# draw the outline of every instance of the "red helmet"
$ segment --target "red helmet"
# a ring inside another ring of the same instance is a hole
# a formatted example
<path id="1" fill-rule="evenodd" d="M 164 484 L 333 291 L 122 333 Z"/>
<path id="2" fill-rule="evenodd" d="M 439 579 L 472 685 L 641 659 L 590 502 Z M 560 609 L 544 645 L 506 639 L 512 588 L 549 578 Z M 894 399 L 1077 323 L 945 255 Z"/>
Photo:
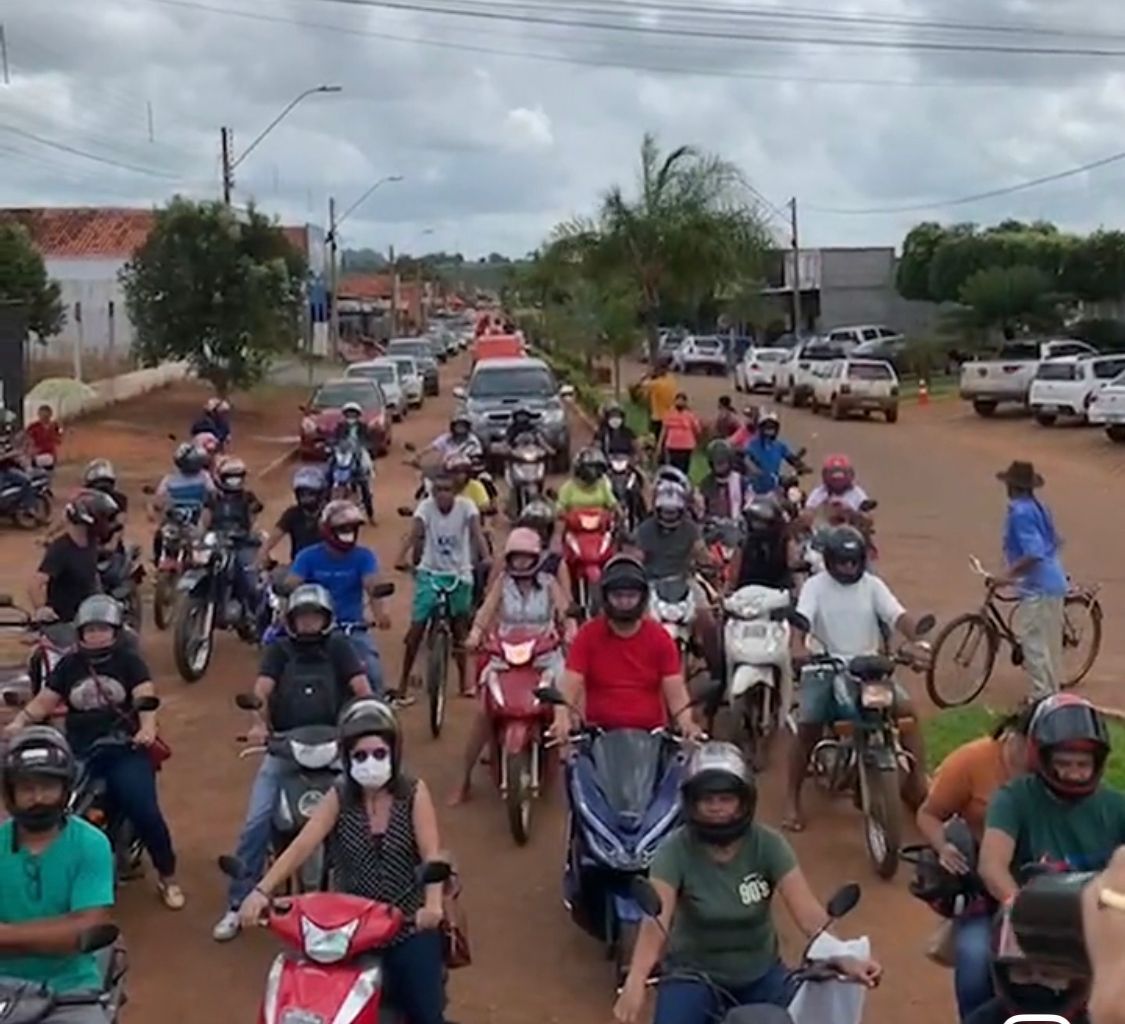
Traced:
<path id="1" fill-rule="evenodd" d="M 365 521 L 359 509 L 354 503 L 344 500 L 333 500 L 325 506 L 320 517 L 320 532 L 327 544 L 339 550 L 344 551 L 354 548 L 358 541 L 359 530 Z"/>
<path id="2" fill-rule="evenodd" d="M 1036 708 L 1029 727 L 1028 742 L 1029 766 L 1052 792 L 1064 799 L 1081 799 L 1097 790 L 1110 750 L 1110 740 L 1104 719 L 1095 706 L 1086 699 L 1071 693 L 1059 693 L 1043 699 Z M 1052 763 L 1052 754 L 1057 751 L 1088 752 L 1094 754 L 1094 770 L 1088 780 L 1079 782 L 1064 779 L 1057 774 Z"/>
<path id="3" fill-rule="evenodd" d="M 828 491 L 834 493 L 842 493 L 848 490 L 854 482 L 855 476 L 855 470 L 848 456 L 841 454 L 834 454 L 825 458 L 822 468 L 822 481 Z"/>

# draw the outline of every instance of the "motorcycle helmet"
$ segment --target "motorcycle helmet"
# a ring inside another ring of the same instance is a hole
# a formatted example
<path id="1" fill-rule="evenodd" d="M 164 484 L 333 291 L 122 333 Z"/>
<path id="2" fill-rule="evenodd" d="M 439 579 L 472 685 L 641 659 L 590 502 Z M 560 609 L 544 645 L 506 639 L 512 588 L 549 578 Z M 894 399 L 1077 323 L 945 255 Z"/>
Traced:
<path id="1" fill-rule="evenodd" d="M 1105 722 L 1100 712 L 1086 699 L 1071 693 L 1058 693 L 1043 699 L 1036 708 L 1031 720 L 1028 739 L 1029 766 L 1042 780 L 1049 790 L 1060 799 L 1074 801 L 1091 795 L 1099 785 L 1110 750 L 1110 740 Z M 1070 778 L 1059 772 L 1054 763 L 1054 755 L 1060 753 L 1090 753 L 1093 757 L 1093 769 L 1087 779 Z"/>
<path id="2" fill-rule="evenodd" d="M 709 443 L 706 450 L 706 457 L 712 474 L 719 479 L 727 479 L 734 469 L 734 453 L 732 447 L 726 440 L 716 439 Z"/>
<path id="3" fill-rule="evenodd" d="M 867 558 L 867 544 L 861 533 L 852 526 L 838 526 L 829 530 L 823 542 L 823 557 L 825 568 L 837 582 L 847 585 L 855 584 L 862 578 L 866 570 Z"/>
<path id="4" fill-rule="evenodd" d="M 534 421 L 533 415 L 529 409 L 521 406 L 513 411 L 511 421 L 513 428 L 517 431 L 528 431 L 533 429 Z"/>
<path id="5" fill-rule="evenodd" d="M 556 512 L 552 505 L 544 500 L 536 500 L 531 502 L 525 507 L 518 520 L 516 526 L 525 527 L 535 530 L 540 537 L 544 549 L 548 545 L 553 537 L 556 523 Z"/>
<path id="6" fill-rule="evenodd" d="M 354 786 L 350 774 L 351 764 L 350 755 L 356 741 L 367 736 L 377 736 L 383 739 L 391 749 L 392 780 L 396 779 L 400 772 L 403 753 L 402 733 L 396 714 L 390 705 L 374 697 L 362 697 L 351 700 L 342 710 L 338 719 L 338 732 L 345 776 L 349 786 Z"/>
<path id="7" fill-rule="evenodd" d="M 220 443 L 217 437 L 213 434 L 209 432 L 201 432 L 193 437 L 193 444 L 198 451 L 203 455 L 205 465 L 209 466 L 220 448 Z"/>
<path id="8" fill-rule="evenodd" d="M 65 507 L 64 514 L 67 521 L 73 525 L 86 527 L 94 539 L 100 542 L 110 539 L 116 531 L 119 506 L 113 498 L 101 491 L 95 490 L 81 490 Z"/>
<path id="9" fill-rule="evenodd" d="M 603 421 L 611 430 L 618 430 L 625 426 L 625 413 L 623 408 L 617 403 L 611 403 L 605 409 L 603 415 Z"/>
<path id="10" fill-rule="evenodd" d="M 293 491 L 298 505 L 308 513 L 319 509 L 327 493 L 327 485 L 323 473 L 314 467 L 305 466 L 295 472 L 293 479 Z"/>
<path id="11" fill-rule="evenodd" d="M 781 511 L 776 501 L 767 496 L 754 496 L 743 509 L 743 516 L 748 534 L 759 536 L 777 533 L 783 525 L 783 519 Z"/>
<path id="12" fill-rule="evenodd" d="M 86 467 L 83 474 L 83 483 L 86 488 L 112 495 L 116 489 L 117 477 L 115 469 L 111 461 L 102 457 L 91 461 Z"/>
<path id="13" fill-rule="evenodd" d="M 605 566 L 600 582 L 602 604 L 609 619 L 624 624 L 638 622 L 647 610 L 649 598 L 649 584 L 641 561 L 626 555 L 615 555 Z"/>
<path id="14" fill-rule="evenodd" d="M 757 423 L 757 431 L 759 435 L 771 440 L 776 440 L 780 434 L 780 418 L 778 414 L 772 410 L 766 410 L 760 414 Z"/>
<path id="15" fill-rule="evenodd" d="M 16 824 L 32 833 L 45 832 L 60 825 L 65 819 L 69 802 L 77 776 L 77 764 L 70 746 L 64 735 L 53 727 L 42 725 L 33 725 L 22 730 L 10 740 L 4 753 L 0 775 L 2 781 L 4 805 Z M 36 804 L 29 807 L 18 806 L 15 797 L 16 783 L 39 779 L 55 780 L 62 784 L 59 798 L 50 804 Z"/>
<path id="16" fill-rule="evenodd" d="M 458 451 L 450 454 L 443 460 L 443 469 L 446 474 L 453 478 L 458 489 L 463 488 L 472 474 L 473 460 L 467 454 Z"/>
<path id="17" fill-rule="evenodd" d="M 658 525 L 665 529 L 674 529 L 683 521 L 687 512 L 688 504 L 687 495 L 683 487 L 678 484 L 667 481 L 663 481 L 655 487 L 653 499 L 653 507 Z"/>
<path id="18" fill-rule="evenodd" d="M 682 470 L 670 465 L 664 465 L 657 470 L 654 479 L 654 487 L 666 482 L 675 484 L 681 487 L 686 494 L 690 494 L 693 489 L 690 479 Z"/>
<path id="19" fill-rule="evenodd" d="M 314 642 L 330 634 L 335 624 L 334 605 L 329 591 L 320 584 L 304 583 L 295 588 L 289 596 L 284 617 L 286 632 L 294 640 L 300 642 Z M 304 633 L 297 629 L 296 620 L 300 613 L 310 611 L 320 614 L 323 623 L 314 633 Z"/>
<path id="20" fill-rule="evenodd" d="M 341 409 L 341 414 L 346 421 L 353 422 L 359 420 L 362 416 L 363 411 L 361 405 L 357 402 L 351 401 L 345 403 Z"/>
<path id="21" fill-rule="evenodd" d="M 110 595 L 97 594 L 86 598 L 78 607 L 74 620 L 74 624 L 79 648 L 89 661 L 103 660 L 111 654 L 124 625 L 124 612 L 120 603 Z M 88 627 L 102 627 L 111 631 L 110 639 L 106 642 L 92 643 L 88 635 Z"/>
<path id="22" fill-rule="evenodd" d="M 855 478 L 855 470 L 847 455 L 838 454 L 828 456 L 824 461 L 821 474 L 823 485 L 830 494 L 838 495 L 847 492 L 853 485 Z"/>
<path id="23" fill-rule="evenodd" d="M 517 527 L 508 535 L 504 550 L 504 559 L 506 572 L 514 578 L 523 579 L 535 577 L 540 567 L 543 551 L 542 541 L 539 534 L 533 529 L 526 527 Z"/>
<path id="24" fill-rule="evenodd" d="M 224 491 L 232 493 L 238 493 L 244 491 L 248 470 L 246 464 L 241 458 L 228 456 L 221 459 L 218 464 L 215 473 L 217 486 Z"/>
<path id="25" fill-rule="evenodd" d="M 737 747 L 731 743 L 710 741 L 699 747 L 691 757 L 681 789 L 682 805 L 688 829 L 694 837 L 709 845 L 728 845 L 744 835 L 752 824 L 756 810 L 757 789 L 743 756 Z M 730 814 L 718 816 L 712 811 L 699 806 L 709 796 L 729 795 L 737 797 L 738 803 Z"/>
<path id="26" fill-rule="evenodd" d="M 593 485 L 608 472 L 608 464 L 604 454 L 601 450 L 593 447 L 587 447 L 580 450 L 575 457 L 573 471 L 576 478 L 588 486 Z"/>
<path id="27" fill-rule="evenodd" d="M 186 475 L 194 475 L 204 469 L 207 464 L 207 457 L 196 446 L 189 442 L 184 442 L 178 445 L 173 456 L 173 464 L 180 472 Z"/>
<path id="28" fill-rule="evenodd" d="M 454 414 L 450 421 L 449 428 L 449 433 L 451 438 L 458 442 L 463 442 L 472 434 L 472 422 L 468 415 L 462 412 Z"/>
<path id="29" fill-rule="evenodd" d="M 323 509 L 320 519 L 320 527 L 323 538 L 330 546 L 340 551 L 351 550 L 357 545 L 360 528 L 365 521 L 363 515 L 353 502 L 345 500 L 335 500 L 329 502 Z"/>
<path id="30" fill-rule="evenodd" d="M 205 403 L 204 408 L 204 412 L 208 414 L 212 414 L 220 410 L 221 401 L 216 397 L 210 397 Z"/>

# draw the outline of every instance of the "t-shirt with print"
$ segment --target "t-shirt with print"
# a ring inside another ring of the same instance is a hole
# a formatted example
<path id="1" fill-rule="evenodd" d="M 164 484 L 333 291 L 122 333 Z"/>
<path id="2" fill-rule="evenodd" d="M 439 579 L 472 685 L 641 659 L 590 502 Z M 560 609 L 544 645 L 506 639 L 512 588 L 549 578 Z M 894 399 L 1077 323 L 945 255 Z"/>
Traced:
<path id="1" fill-rule="evenodd" d="M 796 610 L 810 622 L 812 646 L 843 659 L 881 653 L 883 637 L 880 624 L 891 630 L 906 611 L 883 580 L 867 572 L 854 584 L 841 584 L 825 570 L 812 576 L 801 589 Z"/>
<path id="2" fill-rule="evenodd" d="M 1007 771 L 1004 764 L 1002 743 L 988 735 L 966 743 L 952 751 L 941 763 L 934 778 L 926 800 L 927 809 L 942 822 L 956 815 L 964 819 L 978 840 L 983 834 L 985 820 L 990 800 L 1006 781 Z"/>
<path id="3" fill-rule="evenodd" d="M 319 523 L 319 515 L 315 513 L 310 514 L 298 505 L 294 504 L 285 509 L 276 523 L 276 528 L 289 537 L 290 543 L 290 562 L 295 561 L 298 554 L 303 550 L 320 542 Z"/>
<path id="4" fill-rule="evenodd" d="M 636 541 L 643 554 L 646 575 L 652 580 L 687 576 L 693 568 L 692 554 L 701 538 L 697 525 L 686 515 L 677 526 L 667 530 L 659 524 L 655 517 L 650 517 L 636 529 Z"/>
<path id="5" fill-rule="evenodd" d="M 1083 800 L 1067 801 L 1056 798 L 1037 775 L 1028 774 L 1010 782 L 997 792 L 989 806 L 986 819 L 987 828 L 1000 830 L 1014 839 L 1015 847 L 1011 868 L 1014 873 L 1023 864 L 1045 862 L 1066 870 L 1079 871 L 1103 870 L 1117 846 L 1125 844 L 1125 793 L 1102 786 Z"/>
<path id="6" fill-rule="evenodd" d="M 0 925 L 16 925 L 114 906 L 115 869 L 110 844 L 101 830 L 78 817 L 68 817 L 57 837 L 44 849 L 36 854 L 15 843 L 11 819 L 0 826 Z M 45 955 L 18 955 L 5 952 L 0 964 L 0 974 L 46 986 L 58 994 L 101 989 L 102 976 L 95 954 Z"/>
<path id="7" fill-rule="evenodd" d="M 425 528 L 425 537 L 422 556 L 418 568 L 429 573 L 471 578 L 473 565 L 471 535 L 471 523 L 479 518 L 479 512 L 476 506 L 466 498 L 456 497 L 449 512 L 443 514 L 432 497 L 424 499 L 415 510 L 414 518 L 422 522 Z"/>
<path id="8" fill-rule="evenodd" d="M 290 572 L 304 582 L 319 583 L 328 590 L 332 598 L 337 622 L 343 625 L 359 624 L 365 622 L 363 581 L 368 577 L 378 575 L 379 565 L 376 555 L 369 549 L 357 546 L 342 552 L 323 542 L 302 550 L 293 563 Z"/>
<path id="9" fill-rule="evenodd" d="M 96 545 L 79 546 L 67 533 L 50 542 L 44 553 L 38 571 L 48 577 L 47 602 L 64 622 L 71 622 L 83 600 L 99 591 L 97 564 L 98 551 Z"/>
<path id="10" fill-rule="evenodd" d="M 133 692 L 138 685 L 152 681 L 152 674 L 142 658 L 132 649 L 119 645 L 107 656 L 93 662 L 80 649 L 64 655 L 48 679 L 47 687 L 62 698 L 66 706 L 66 731 L 68 739 L 76 755 L 82 756 L 97 738 L 121 732 L 131 736 L 139 726 L 133 706 Z"/>
<path id="11" fill-rule="evenodd" d="M 607 477 L 602 476 L 591 486 L 572 478 L 565 481 L 560 487 L 556 504 L 558 511 L 565 514 L 575 509 L 615 509 L 618 503 L 611 484 Z"/>
<path id="12" fill-rule="evenodd" d="M 731 988 L 748 985 L 765 975 L 779 958 L 779 944 L 769 905 L 780 881 L 798 865 L 790 843 L 774 830 L 755 822 L 743 838 L 731 862 L 719 863 L 704 844 L 694 838 L 685 826 L 673 831 L 658 847 L 649 873 L 678 892 L 665 960 L 671 968 L 698 971 L 720 984 Z"/>

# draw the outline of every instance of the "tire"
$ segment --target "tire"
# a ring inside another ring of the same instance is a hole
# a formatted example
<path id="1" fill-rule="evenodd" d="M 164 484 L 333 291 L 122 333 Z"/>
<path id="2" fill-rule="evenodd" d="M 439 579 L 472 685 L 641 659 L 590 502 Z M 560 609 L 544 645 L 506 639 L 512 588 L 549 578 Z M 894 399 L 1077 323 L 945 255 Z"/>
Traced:
<path id="1" fill-rule="evenodd" d="M 198 644 L 203 650 L 195 652 L 195 657 L 189 657 L 189 653 L 197 644 L 194 635 L 200 616 L 205 616 L 211 602 L 207 599 L 202 600 L 186 596 L 179 603 L 175 611 L 174 620 L 173 653 L 177 671 L 186 682 L 191 683 L 199 681 L 206 672 L 213 654 L 214 644 L 213 621 L 212 627 L 206 639 Z"/>
<path id="2" fill-rule="evenodd" d="M 1060 682 L 1060 686 L 1064 689 L 1072 688 L 1082 681 L 1090 671 L 1100 651 L 1103 627 L 1103 612 L 1099 602 L 1095 600 L 1088 602 L 1083 597 L 1073 596 L 1067 598 L 1064 603 L 1064 634 L 1063 639 L 1064 655 L 1067 641 L 1067 626 L 1071 621 L 1068 613 L 1072 610 L 1089 617 L 1092 636 L 1089 652 L 1081 664 L 1065 679 Z"/>
<path id="3" fill-rule="evenodd" d="M 153 621 L 157 628 L 162 631 L 168 628 L 172 620 L 172 611 L 174 600 L 174 579 L 165 573 L 159 573 L 155 582 L 153 600 Z"/>
<path id="4" fill-rule="evenodd" d="M 12 514 L 12 518 L 16 526 L 24 530 L 36 530 L 46 522 L 40 518 L 39 502 L 36 500 L 27 505 L 15 509 Z"/>
<path id="5" fill-rule="evenodd" d="M 1056 424 L 1058 418 L 1057 414 L 1038 412 L 1033 414 L 1035 421 L 1040 425 L 1044 427 L 1050 427 Z"/>
<path id="6" fill-rule="evenodd" d="M 1113 424 L 1106 427 L 1106 434 L 1109 440 L 1116 443 L 1125 443 L 1125 425 Z"/>
<path id="7" fill-rule="evenodd" d="M 996 411 L 998 403 L 994 401 L 977 399 L 973 401 L 973 408 L 975 413 L 979 416 L 986 418 L 992 417 Z"/>
<path id="8" fill-rule="evenodd" d="M 868 810 L 865 821 L 865 840 L 870 858 L 878 876 L 888 881 L 896 875 L 899 859 L 899 851 L 902 844 L 902 810 L 898 771 L 875 769 L 862 765 L 861 769 L 867 785 Z"/>
<path id="9" fill-rule="evenodd" d="M 144 606 L 143 597 L 139 587 L 135 586 L 129 593 L 129 597 L 124 606 L 124 616 L 126 624 L 139 634 L 142 630 L 144 618 Z"/>
<path id="10" fill-rule="evenodd" d="M 791 393 L 791 397 L 792 405 L 795 409 L 804 407 L 808 399 L 794 388 Z"/>
<path id="11" fill-rule="evenodd" d="M 897 423 L 899 416 L 899 411 L 897 407 L 896 408 L 885 410 L 885 419 L 888 424 L 892 424 Z"/>
<path id="12" fill-rule="evenodd" d="M 845 417 L 845 411 L 842 405 L 837 398 L 833 397 L 830 408 L 832 418 L 837 421 L 842 421 Z"/>
<path id="13" fill-rule="evenodd" d="M 503 752 L 502 756 L 506 764 L 505 778 L 509 781 L 505 799 L 508 822 L 512 836 L 517 845 L 524 846 L 529 840 L 531 832 L 532 806 L 531 751 L 527 749 L 514 753 Z"/>
<path id="14" fill-rule="evenodd" d="M 429 709 L 429 724 L 432 737 L 436 739 L 440 737 L 444 722 L 446 706 L 450 644 L 450 637 L 447 631 L 432 627 L 427 642 L 426 686 Z"/>
<path id="15" fill-rule="evenodd" d="M 999 638 L 990 622 L 979 613 L 971 612 L 956 616 L 943 627 L 934 641 L 930 661 L 926 671 L 926 686 L 929 697 L 937 707 L 945 709 L 963 706 L 972 702 L 985 688 L 994 668 L 999 645 Z M 951 639 L 957 636 L 959 630 L 964 632 L 966 641 L 976 632 L 986 644 L 985 659 L 980 675 L 967 690 L 967 696 L 953 698 L 941 690 L 936 677 L 942 651 L 947 646 L 953 647 Z"/>

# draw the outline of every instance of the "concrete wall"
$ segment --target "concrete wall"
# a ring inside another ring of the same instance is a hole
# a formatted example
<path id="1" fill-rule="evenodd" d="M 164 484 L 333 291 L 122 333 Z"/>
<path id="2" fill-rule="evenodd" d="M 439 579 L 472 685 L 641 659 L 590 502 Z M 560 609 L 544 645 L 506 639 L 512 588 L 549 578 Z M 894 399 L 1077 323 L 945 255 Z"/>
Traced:
<path id="1" fill-rule="evenodd" d="M 895 288 L 896 257 L 893 247 L 879 248 L 830 248 L 821 250 L 820 328 L 826 331 L 838 326 L 861 324 L 885 324 L 912 337 L 931 334 L 936 324 L 937 306 L 931 303 L 907 301 L 899 296 Z"/>
<path id="2" fill-rule="evenodd" d="M 118 402 L 131 399 L 187 378 L 190 372 L 188 363 L 163 363 L 157 367 L 139 370 L 87 384 L 64 378 L 50 378 L 39 383 L 25 396 L 24 405 L 25 423 L 34 421 L 39 404 L 51 404 L 57 419 L 65 421 Z"/>
<path id="3" fill-rule="evenodd" d="M 62 302 L 66 313 L 66 323 L 60 334 L 47 340 L 47 344 L 29 346 L 32 357 L 71 358 L 80 339 L 83 352 L 106 354 L 112 343 L 115 353 L 126 354 L 131 349 L 134 333 L 126 312 L 124 292 L 118 280 L 118 273 L 127 261 L 119 258 L 89 258 L 85 259 L 46 259 L 47 274 L 60 284 Z"/>

